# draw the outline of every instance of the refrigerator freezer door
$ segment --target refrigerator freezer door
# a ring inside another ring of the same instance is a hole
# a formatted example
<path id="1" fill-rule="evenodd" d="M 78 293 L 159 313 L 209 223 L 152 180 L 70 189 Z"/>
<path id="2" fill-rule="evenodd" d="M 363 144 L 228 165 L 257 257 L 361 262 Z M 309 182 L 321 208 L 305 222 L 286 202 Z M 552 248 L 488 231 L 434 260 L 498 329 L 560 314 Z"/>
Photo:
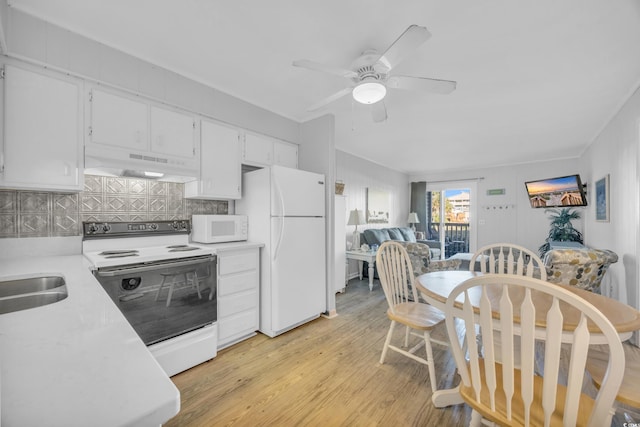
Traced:
<path id="1" fill-rule="evenodd" d="M 325 216 L 325 194 L 324 175 L 300 170 L 277 166 L 271 168 L 272 193 L 271 216 Z"/>
<path id="2" fill-rule="evenodd" d="M 325 233 L 324 218 L 272 217 L 271 222 L 272 237 L 271 250 L 272 271 L 271 280 L 271 325 L 260 325 L 272 330 L 262 331 L 271 336 L 278 334 L 315 318 L 326 311 L 325 248 Z"/>

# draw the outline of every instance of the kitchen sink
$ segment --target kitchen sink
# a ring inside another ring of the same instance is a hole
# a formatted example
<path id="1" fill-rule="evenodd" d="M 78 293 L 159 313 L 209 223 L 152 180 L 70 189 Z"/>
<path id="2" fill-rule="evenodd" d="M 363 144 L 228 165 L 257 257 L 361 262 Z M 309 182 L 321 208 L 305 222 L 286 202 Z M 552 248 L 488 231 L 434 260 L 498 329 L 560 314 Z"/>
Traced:
<path id="1" fill-rule="evenodd" d="M 63 277 L 57 276 L 43 276 L 30 278 L 0 281 L 0 314 L 4 314 L 38 307 L 54 303 L 65 299 L 68 295 L 66 284 Z"/>

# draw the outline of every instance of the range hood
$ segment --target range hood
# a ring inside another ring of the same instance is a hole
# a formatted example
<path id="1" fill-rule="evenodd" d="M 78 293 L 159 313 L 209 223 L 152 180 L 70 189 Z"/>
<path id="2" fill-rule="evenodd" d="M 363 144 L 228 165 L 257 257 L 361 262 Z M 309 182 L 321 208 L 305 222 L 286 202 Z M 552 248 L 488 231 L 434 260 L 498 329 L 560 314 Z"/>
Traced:
<path id="1" fill-rule="evenodd" d="M 85 150 L 85 174 L 139 178 L 182 183 L 197 180 L 199 176 L 199 160 L 195 158 L 189 159 L 174 157 L 152 153 L 141 153 L 133 151 L 122 150 L 111 147 L 101 147 L 94 145 L 86 145 Z"/>

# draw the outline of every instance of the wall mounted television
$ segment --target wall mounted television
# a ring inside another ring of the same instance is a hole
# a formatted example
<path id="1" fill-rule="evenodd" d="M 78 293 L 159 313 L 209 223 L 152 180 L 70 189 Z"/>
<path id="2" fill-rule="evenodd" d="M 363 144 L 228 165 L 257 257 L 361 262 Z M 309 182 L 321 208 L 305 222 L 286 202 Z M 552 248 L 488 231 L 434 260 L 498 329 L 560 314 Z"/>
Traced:
<path id="1" fill-rule="evenodd" d="M 527 192 L 532 208 L 570 207 L 575 206 L 587 206 L 587 201 L 585 192 L 579 174 L 533 181 L 525 182 Z"/>

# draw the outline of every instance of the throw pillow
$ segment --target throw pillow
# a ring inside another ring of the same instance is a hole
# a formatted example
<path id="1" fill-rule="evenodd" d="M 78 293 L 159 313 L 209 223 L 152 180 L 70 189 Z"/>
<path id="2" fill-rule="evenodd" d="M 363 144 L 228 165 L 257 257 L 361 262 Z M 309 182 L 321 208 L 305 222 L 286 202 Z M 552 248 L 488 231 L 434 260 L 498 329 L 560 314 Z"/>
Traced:
<path id="1" fill-rule="evenodd" d="M 391 238 L 387 230 L 388 229 L 366 229 L 363 233 L 365 238 L 368 245 L 372 245 L 374 244 L 381 245 L 384 241 L 391 240 Z"/>
<path id="2" fill-rule="evenodd" d="M 406 240 L 404 236 L 398 228 L 387 228 L 391 240 L 401 241 L 405 241 Z"/>
<path id="3" fill-rule="evenodd" d="M 403 237 L 404 235 L 404 240 L 408 242 L 416 242 L 416 238 L 414 233 L 412 229 L 408 227 L 401 227 L 397 229 L 402 233 Z"/>

